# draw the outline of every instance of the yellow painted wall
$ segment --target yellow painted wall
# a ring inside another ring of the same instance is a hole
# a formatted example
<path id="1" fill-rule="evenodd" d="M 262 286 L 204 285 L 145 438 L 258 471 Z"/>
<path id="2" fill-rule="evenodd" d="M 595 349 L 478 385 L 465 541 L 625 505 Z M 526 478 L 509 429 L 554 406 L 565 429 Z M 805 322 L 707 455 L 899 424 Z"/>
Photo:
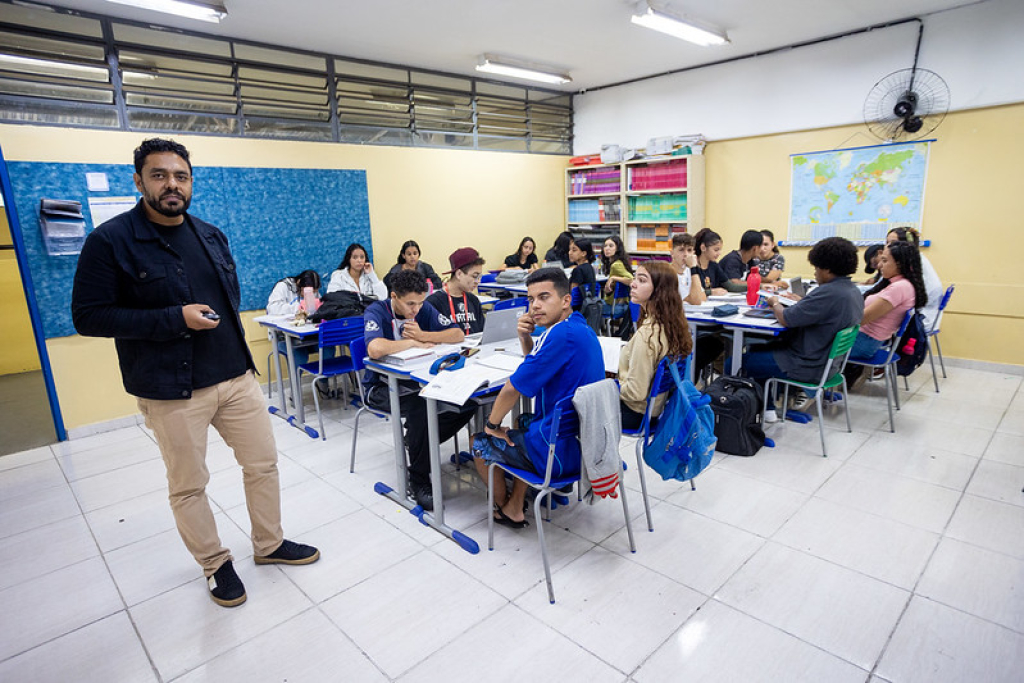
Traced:
<path id="1" fill-rule="evenodd" d="M 942 324 L 942 347 L 945 356 L 1024 366 L 1024 293 L 1019 248 L 1024 223 L 1021 191 L 1024 150 L 1024 104 L 950 113 L 931 137 L 938 138 L 931 148 L 923 220 L 923 236 L 934 244 L 924 250 L 945 285 L 956 283 L 956 290 Z M 707 225 L 722 235 L 728 249 L 736 248 L 744 229 L 772 228 L 779 240 L 785 238 L 788 221 L 790 187 L 789 160 L 790 154 L 873 144 L 861 125 L 709 143 L 707 147 Z M 810 275 L 806 248 L 783 248 L 789 273 Z"/>
<path id="2" fill-rule="evenodd" d="M 40 364 L 35 344 L 15 253 L 11 250 L 0 250 L 0 318 L 3 322 L 0 327 L 0 375 L 26 372 L 40 369 Z M 0 207 L 0 244 L 7 245 L 12 244 L 7 217 L 4 209 Z"/>
<path id="3" fill-rule="evenodd" d="M 415 238 L 423 249 L 423 258 L 440 272 L 447 269 L 447 254 L 462 246 L 475 246 L 490 265 L 499 265 L 517 246 L 522 236 L 530 234 L 542 245 L 549 245 L 563 226 L 565 157 L 442 149 L 422 149 L 173 135 L 190 149 L 194 165 L 287 168 L 366 169 L 372 236 L 377 270 L 385 271 L 393 265 L 402 241 Z M 74 336 L 47 341 L 65 425 L 70 429 L 137 413 L 136 402 L 123 391 L 112 341 Z M 0 141 L 6 158 L 13 161 L 97 163 L 131 163 L 131 151 L 147 134 L 26 126 L 0 125 Z M 270 344 L 246 315 L 247 337 L 258 367 L 263 368 Z M 340 262 L 346 245 L 332 245 Z"/>

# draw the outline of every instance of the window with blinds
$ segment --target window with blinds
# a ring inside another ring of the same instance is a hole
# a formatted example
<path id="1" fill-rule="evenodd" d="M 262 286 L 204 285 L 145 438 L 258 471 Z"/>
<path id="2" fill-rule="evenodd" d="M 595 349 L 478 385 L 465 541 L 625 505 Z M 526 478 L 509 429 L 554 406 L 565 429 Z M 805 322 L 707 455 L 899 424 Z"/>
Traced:
<path id="1" fill-rule="evenodd" d="M 554 154 L 569 154 L 572 140 L 572 99 L 570 95 L 470 78 L 267 46 L 43 6 L 1 4 L 4 10 L 0 22 L 0 117 L 1 121 L 161 132 L 179 132 L 385 145 L 458 147 Z"/>

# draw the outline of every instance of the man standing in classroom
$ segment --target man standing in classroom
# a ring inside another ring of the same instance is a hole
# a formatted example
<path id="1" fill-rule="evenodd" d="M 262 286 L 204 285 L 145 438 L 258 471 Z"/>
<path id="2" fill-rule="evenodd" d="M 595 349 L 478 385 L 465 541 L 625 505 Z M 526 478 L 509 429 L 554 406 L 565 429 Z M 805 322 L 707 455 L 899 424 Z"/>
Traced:
<path id="1" fill-rule="evenodd" d="M 134 151 L 134 183 L 143 197 L 133 209 L 104 223 L 90 234 L 79 257 L 72 298 L 72 314 L 76 329 L 84 336 L 114 337 L 125 390 L 137 398 L 139 409 L 156 438 L 166 467 L 170 505 L 182 540 L 203 569 L 213 601 L 228 608 L 246 601 L 245 588 L 233 568 L 231 552 L 222 546 L 205 489 L 210 477 L 205 461 L 209 426 L 213 426 L 233 451 L 242 471 L 256 564 L 309 564 L 320 558 L 317 548 L 283 539 L 276 443 L 239 317 L 240 287 L 226 237 L 215 227 L 187 213 L 192 197 L 192 169 L 187 148 L 171 140 L 155 138 L 146 140 Z"/>

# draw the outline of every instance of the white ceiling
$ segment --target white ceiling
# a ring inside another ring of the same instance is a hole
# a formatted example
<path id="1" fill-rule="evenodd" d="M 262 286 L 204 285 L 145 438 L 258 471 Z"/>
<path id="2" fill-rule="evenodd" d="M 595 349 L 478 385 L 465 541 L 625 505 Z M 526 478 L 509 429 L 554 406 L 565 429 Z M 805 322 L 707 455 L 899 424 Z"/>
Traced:
<path id="1" fill-rule="evenodd" d="M 572 92 L 803 42 L 900 19 L 921 16 L 972 3 L 961 0 L 722 0 L 712 3 L 695 0 L 667 0 L 661 4 L 677 14 L 688 15 L 727 30 L 731 45 L 703 48 L 630 24 L 634 3 L 629 0 L 337 0 L 222 0 L 230 15 L 220 25 L 187 20 L 99 0 L 54 0 L 53 4 L 106 15 L 272 44 L 472 76 L 479 54 L 492 53 L 549 65 L 571 72 L 573 82 L 559 89 Z"/>

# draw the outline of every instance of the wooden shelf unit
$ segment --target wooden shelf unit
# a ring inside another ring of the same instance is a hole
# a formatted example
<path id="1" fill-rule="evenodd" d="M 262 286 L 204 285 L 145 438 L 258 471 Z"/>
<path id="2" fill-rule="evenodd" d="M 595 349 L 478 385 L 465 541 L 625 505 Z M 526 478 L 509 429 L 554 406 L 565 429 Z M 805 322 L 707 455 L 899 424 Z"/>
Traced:
<path id="1" fill-rule="evenodd" d="M 566 230 L 582 236 L 605 239 L 608 234 L 619 234 L 631 254 L 669 254 L 671 235 L 677 232 L 695 233 L 705 226 L 705 161 L 703 155 L 680 155 L 634 160 L 616 164 L 570 167 L 566 169 L 565 181 L 566 201 L 565 220 Z"/>

